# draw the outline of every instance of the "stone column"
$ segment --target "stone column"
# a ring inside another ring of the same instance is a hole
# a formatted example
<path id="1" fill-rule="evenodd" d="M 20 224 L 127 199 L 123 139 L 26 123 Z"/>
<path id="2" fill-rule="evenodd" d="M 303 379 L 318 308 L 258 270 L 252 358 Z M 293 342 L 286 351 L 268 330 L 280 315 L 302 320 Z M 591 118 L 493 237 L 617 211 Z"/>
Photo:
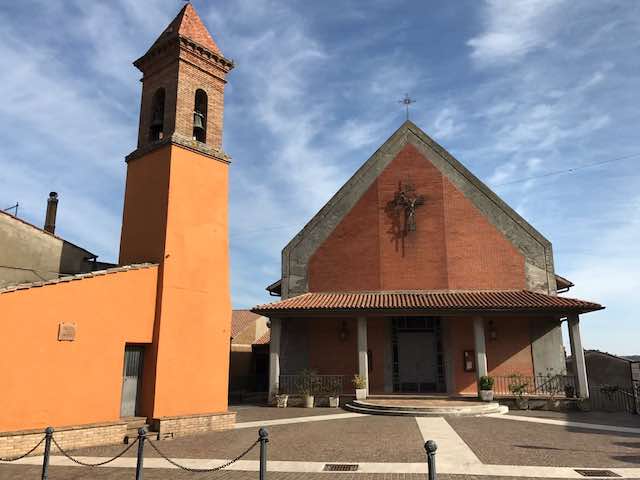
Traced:
<path id="1" fill-rule="evenodd" d="M 482 317 L 477 316 L 473 318 L 474 337 L 476 361 L 476 379 L 479 380 L 479 378 L 488 374 L 486 351 L 486 347 L 484 325 L 484 321 Z"/>
<path id="2" fill-rule="evenodd" d="M 369 394 L 368 362 L 367 330 L 367 321 L 366 317 L 358 317 L 357 322 L 357 334 L 358 356 L 358 374 L 365 379 L 367 386 L 367 394 Z"/>
<path id="3" fill-rule="evenodd" d="M 269 351 L 269 400 L 273 399 L 279 390 L 280 362 L 280 349 L 282 320 L 278 318 L 271 318 L 270 321 L 271 327 Z"/>
<path id="4" fill-rule="evenodd" d="M 571 352 L 574 359 L 575 372 L 577 376 L 578 388 L 578 396 L 581 398 L 589 398 L 589 391 L 584 352 L 581 339 L 579 324 L 579 317 L 576 313 L 567 317 Z"/>

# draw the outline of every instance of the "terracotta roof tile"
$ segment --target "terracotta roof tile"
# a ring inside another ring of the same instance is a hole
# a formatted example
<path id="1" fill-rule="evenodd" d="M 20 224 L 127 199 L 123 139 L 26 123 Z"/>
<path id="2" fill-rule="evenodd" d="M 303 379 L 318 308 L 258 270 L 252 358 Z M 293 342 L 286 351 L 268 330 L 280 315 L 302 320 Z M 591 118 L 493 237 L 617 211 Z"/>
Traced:
<path id="1" fill-rule="evenodd" d="M 116 267 L 98 271 L 77 274 L 75 275 L 68 275 L 44 281 L 39 281 L 7 286 L 0 289 L 0 294 L 40 287 L 62 283 L 66 282 L 77 281 L 98 276 L 134 270 L 144 269 L 153 267 L 157 267 L 157 264 L 149 263 L 142 263 L 140 264 L 134 264 Z"/>
<path id="2" fill-rule="evenodd" d="M 258 339 L 252 344 L 256 345 L 260 345 L 269 344 L 270 342 L 270 335 L 271 331 L 269 330 L 266 332 Z"/>
<path id="3" fill-rule="evenodd" d="M 164 40 L 177 35 L 188 38 L 194 42 L 216 54 L 221 55 L 221 52 L 197 13 L 191 3 L 187 3 L 148 50 L 152 50 L 157 45 L 163 42 Z"/>
<path id="4" fill-rule="evenodd" d="M 231 334 L 231 338 L 234 338 L 241 332 L 254 322 L 261 317 L 261 315 L 254 313 L 249 310 L 232 310 Z"/>
<path id="5" fill-rule="evenodd" d="M 596 303 L 565 297 L 547 295 L 526 290 L 478 290 L 456 291 L 442 290 L 440 291 L 391 291 L 369 292 L 311 292 L 284 300 L 254 307 L 253 312 L 266 315 L 273 313 L 337 310 L 347 311 L 364 310 L 389 310 L 440 311 L 444 310 L 459 311 L 526 311 L 539 310 L 559 313 L 574 312 L 579 313 L 598 310 L 605 308 Z"/>

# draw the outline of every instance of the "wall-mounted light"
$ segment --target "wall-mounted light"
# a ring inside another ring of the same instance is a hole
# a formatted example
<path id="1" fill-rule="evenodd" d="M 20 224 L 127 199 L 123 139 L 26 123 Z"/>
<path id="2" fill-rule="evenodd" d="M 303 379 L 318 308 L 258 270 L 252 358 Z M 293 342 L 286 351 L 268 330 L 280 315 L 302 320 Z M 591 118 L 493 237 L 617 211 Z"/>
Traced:
<path id="1" fill-rule="evenodd" d="M 495 326 L 493 320 L 490 320 L 489 323 L 489 336 L 491 340 L 496 340 L 497 338 L 497 334 Z"/>
<path id="2" fill-rule="evenodd" d="M 339 332 L 339 337 L 341 341 L 345 341 L 348 337 L 349 331 L 348 332 L 347 322 L 343 319 Z"/>

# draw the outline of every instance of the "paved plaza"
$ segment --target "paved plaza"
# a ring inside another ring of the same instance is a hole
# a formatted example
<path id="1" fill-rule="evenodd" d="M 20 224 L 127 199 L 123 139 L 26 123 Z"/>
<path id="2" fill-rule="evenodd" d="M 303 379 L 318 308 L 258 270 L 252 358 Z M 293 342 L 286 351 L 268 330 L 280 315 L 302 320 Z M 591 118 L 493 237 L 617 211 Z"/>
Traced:
<path id="1" fill-rule="evenodd" d="M 440 479 L 475 478 L 582 478 L 574 468 L 607 468 L 624 478 L 640 478 L 640 417 L 631 415 L 588 413 L 519 412 L 488 417 L 422 418 L 360 415 L 338 409 L 318 408 L 312 409 L 239 406 L 235 430 L 202 434 L 157 443 L 163 453 L 191 467 L 208 468 L 235 457 L 256 440 L 258 427 L 264 424 L 269 432 L 269 478 L 276 480 L 325 478 L 337 474 L 340 478 L 377 479 L 424 478 L 426 471 L 424 441 L 431 438 L 438 443 L 437 465 Z M 212 478 L 236 480 L 257 478 L 258 447 L 228 470 L 208 474 L 184 472 L 174 468 L 147 446 L 145 450 L 145 479 L 183 479 Z M 57 453 L 52 457 L 50 479 L 134 479 L 135 447 L 108 467 L 94 468 L 75 466 Z M 39 479 L 41 458 L 33 457 L 24 460 L 22 465 L 0 464 L 0 479 Z M 103 460 L 120 452 L 122 445 L 75 450 L 72 454 L 91 462 Z M 350 463 L 359 465 L 357 473 L 322 473 L 325 463 Z"/>

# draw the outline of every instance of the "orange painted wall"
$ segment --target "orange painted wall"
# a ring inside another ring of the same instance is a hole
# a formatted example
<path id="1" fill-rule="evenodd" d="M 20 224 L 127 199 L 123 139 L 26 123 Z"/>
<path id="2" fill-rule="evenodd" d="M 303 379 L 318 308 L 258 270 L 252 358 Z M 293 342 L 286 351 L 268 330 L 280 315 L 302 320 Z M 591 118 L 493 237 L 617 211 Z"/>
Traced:
<path id="1" fill-rule="evenodd" d="M 0 337 L 2 384 L 1 395 L 6 401 L 1 402 L 0 415 L 0 431 L 12 431 L 53 426 L 62 426 L 119 420 L 125 343 L 150 343 L 152 338 L 158 268 L 152 267 L 7 293 L 0 295 L 0 311 L 2 315 L 3 333 Z M 59 322 L 76 322 L 77 334 L 75 342 L 62 342 L 57 340 Z"/>
<path id="2" fill-rule="evenodd" d="M 346 291 L 416 289 L 452 289 L 525 288 L 524 257 L 448 179 L 444 178 L 437 168 L 412 145 L 408 144 L 397 155 L 309 260 L 309 291 Z M 387 203 L 392 200 L 400 182 L 414 184 L 417 193 L 425 195 L 425 204 L 417 209 L 416 216 L 417 230 L 402 238 L 397 215 L 390 214 Z"/>
<path id="3" fill-rule="evenodd" d="M 121 259 L 137 262 L 145 258 L 160 258 L 162 262 L 158 287 L 158 307 L 152 364 L 156 371 L 148 372 L 145 390 L 153 393 L 153 403 L 146 404 L 154 418 L 189 414 L 227 411 L 229 347 L 231 312 L 229 278 L 228 233 L 228 165 L 182 147 L 168 145 L 129 163 L 126 199 L 133 199 L 132 203 L 125 203 L 125 209 L 121 251 Z M 129 223 L 145 222 L 149 211 L 154 211 L 149 228 L 142 229 Z M 149 187 L 149 195 L 144 197 L 144 189 Z M 203 373 L 194 374 L 194 368 Z"/>

